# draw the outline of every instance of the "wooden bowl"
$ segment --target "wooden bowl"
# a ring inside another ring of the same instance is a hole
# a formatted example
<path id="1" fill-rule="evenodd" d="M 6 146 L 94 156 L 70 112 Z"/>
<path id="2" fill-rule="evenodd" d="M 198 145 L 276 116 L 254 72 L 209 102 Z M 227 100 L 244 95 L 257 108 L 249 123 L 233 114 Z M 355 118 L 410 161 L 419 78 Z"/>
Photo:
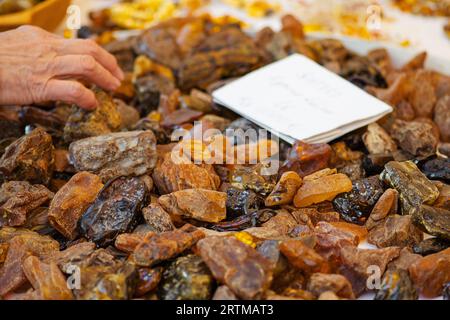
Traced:
<path id="1" fill-rule="evenodd" d="M 0 30 L 4 31 L 9 29 L 13 29 L 19 26 L 27 24 L 37 26 L 50 31 L 55 30 L 65 18 L 67 9 L 71 2 L 71 0 L 46 0 L 27 10 L 15 13 L 0 15 Z"/>

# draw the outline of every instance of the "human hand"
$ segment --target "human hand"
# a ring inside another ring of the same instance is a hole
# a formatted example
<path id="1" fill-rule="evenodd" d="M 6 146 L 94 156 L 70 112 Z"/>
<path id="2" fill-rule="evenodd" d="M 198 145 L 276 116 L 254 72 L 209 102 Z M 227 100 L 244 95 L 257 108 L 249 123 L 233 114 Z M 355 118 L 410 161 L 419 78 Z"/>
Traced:
<path id="1" fill-rule="evenodd" d="M 52 101 L 62 101 L 68 103 L 73 103 L 85 109 L 92 109 L 96 107 L 97 103 L 94 93 L 75 79 L 80 79 L 97 85 L 107 90 L 114 90 L 119 87 L 124 75 L 117 63 L 116 58 L 91 40 L 73 39 L 69 40 L 47 32 L 39 28 L 30 26 L 24 26 L 17 29 L 0 33 L 0 105 L 22 105 Z"/>

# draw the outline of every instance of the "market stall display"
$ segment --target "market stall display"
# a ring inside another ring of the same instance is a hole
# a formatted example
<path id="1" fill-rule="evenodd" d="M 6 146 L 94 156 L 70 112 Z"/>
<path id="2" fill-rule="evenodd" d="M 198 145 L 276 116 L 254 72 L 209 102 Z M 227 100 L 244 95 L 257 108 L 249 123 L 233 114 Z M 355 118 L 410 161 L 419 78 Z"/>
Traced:
<path id="1" fill-rule="evenodd" d="M 382 273 L 382 285 L 376 290 L 376 299 L 398 300 L 446 296 L 450 279 L 450 210 L 448 199 L 450 140 L 450 76 L 425 68 L 426 53 L 421 53 L 404 65 L 395 65 L 386 49 L 379 48 L 362 55 L 354 53 L 337 40 L 307 38 L 300 21 L 289 15 L 282 17 L 280 30 L 262 29 L 255 34 L 246 34 L 239 23 L 201 15 L 167 20 L 126 39 L 107 41 L 104 46 L 116 56 L 128 77 L 116 92 L 108 93 L 94 88 L 100 105 L 94 112 L 58 103 L 44 110 L 35 107 L 0 107 L 1 142 L 0 235 L 0 298 L 9 299 L 296 299 L 304 300 L 353 299 L 372 289 L 367 286 L 368 270 L 374 266 Z M 257 126 L 214 102 L 211 92 L 228 82 L 293 53 L 303 54 L 393 107 L 395 111 L 376 123 L 326 144 L 309 144 L 299 140 L 292 146 L 271 136 L 249 141 L 225 135 L 228 130 L 256 130 Z M 74 269 L 81 270 L 81 287 L 68 287 L 66 281 Z M 201 123 L 203 130 L 214 129 L 215 134 L 196 140 L 194 121 Z M 280 169 L 269 175 L 263 174 L 268 159 L 280 159 Z M 89 35 L 107 30 L 109 25 L 98 22 Z M 184 139 L 175 142 L 171 134 L 184 130 Z M 238 155 L 243 155 L 244 163 L 236 163 Z"/>

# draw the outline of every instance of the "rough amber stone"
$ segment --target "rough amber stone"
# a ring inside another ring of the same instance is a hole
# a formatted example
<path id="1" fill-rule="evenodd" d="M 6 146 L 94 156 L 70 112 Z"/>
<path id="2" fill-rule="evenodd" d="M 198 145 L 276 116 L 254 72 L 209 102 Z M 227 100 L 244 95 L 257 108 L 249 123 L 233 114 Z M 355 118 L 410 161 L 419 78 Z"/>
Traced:
<path id="1" fill-rule="evenodd" d="M 331 225 L 335 227 L 344 231 L 349 232 L 357 236 L 359 241 L 360 242 L 364 241 L 367 237 L 368 233 L 368 231 L 364 226 L 360 226 L 355 224 L 345 222 L 341 222 L 340 221 L 336 222 L 329 222 Z"/>
<path id="2" fill-rule="evenodd" d="M 265 201 L 265 205 L 269 207 L 272 206 L 287 204 L 291 203 L 295 195 L 300 187 L 302 183 L 302 179 L 297 173 L 292 171 L 288 171 L 283 174 L 278 182 L 275 187 Z"/>
<path id="3" fill-rule="evenodd" d="M 385 130 L 381 126 L 376 123 L 368 125 L 367 132 L 363 136 L 363 140 L 366 147 L 370 154 L 389 154 L 397 150 L 397 145 Z"/>
<path id="4" fill-rule="evenodd" d="M 7 180 L 28 181 L 33 184 L 37 184 L 41 183 L 47 185 L 53 172 L 54 164 L 54 148 L 52 142 L 52 138 L 43 128 L 37 128 L 30 133 L 18 139 L 8 146 L 0 159 L 0 172 L 2 172 Z"/>
<path id="5" fill-rule="evenodd" d="M 414 263 L 408 268 L 412 279 L 419 291 L 426 297 L 436 297 L 441 295 L 444 284 L 450 281 L 450 248 L 435 254 L 429 255 L 421 259 Z"/>
<path id="6" fill-rule="evenodd" d="M 146 234 L 130 233 L 124 233 L 117 236 L 115 240 L 114 246 L 118 249 L 127 253 L 133 253 L 137 246 L 146 238 L 149 238 L 154 234 L 151 232 Z"/>
<path id="7" fill-rule="evenodd" d="M 348 246 L 357 246 L 359 242 L 359 237 L 353 233 L 335 227 L 329 223 L 325 222 L 319 222 L 316 226 L 314 230 L 317 239 L 315 249 L 318 253 L 324 257 L 329 260 L 332 257 L 338 257 L 343 247 Z"/>
<path id="8" fill-rule="evenodd" d="M 200 255 L 211 271 L 214 277 L 220 282 L 225 284 L 238 296 L 243 299 L 253 299 L 262 297 L 263 293 L 268 289 L 272 279 L 272 274 L 269 261 L 254 249 L 233 237 L 220 237 L 214 236 L 200 240 L 197 245 Z"/>
<path id="9" fill-rule="evenodd" d="M 402 207 L 402 214 L 409 214 L 413 208 L 417 207 L 423 204 L 431 205 L 435 202 L 439 195 L 439 191 L 435 184 L 428 180 L 424 174 L 420 172 L 416 165 L 412 161 L 400 162 L 392 161 L 385 165 L 385 169 L 380 176 L 385 182 L 400 193 L 400 200 Z"/>
<path id="10" fill-rule="evenodd" d="M 87 171 L 98 174 L 104 182 L 114 178 L 125 176 L 138 176 L 150 173 L 155 166 L 157 161 L 156 146 L 156 138 L 152 131 L 149 130 L 145 131 L 133 131 L 114 133 L 78 140 L 72 143 L 69 148 L 70 157 L 78 171 Z"/>
<path id="11" fill-rule="evenodd" d="M 158 267 L 154 268 L 141 268 L 138 270 L 139 276 L 139 280 L 136 287 L 135 296 L 137 297 L 141 297 L 155 289 L 156 289 L 162 277 L 163 269 L 162 267 Z"/>
<path id="12" fill-rule="evenodd" d="M 441 134 L 441 138 L 443 142 L 450 142 L 450 95 L 447 95 L 439 99 L 435 107 L 434 114 L 434 121 L 437 125 Z"/>
<path id="13" fill-rule="evenodd" d="M 342 298 L 351 299 L 355 298 L 350 282 L 342 275 L 335 274 L 313 273 L 310 278 L 307 285 L 308 290 L 318 297 L 323 293 L 328 292 L 333 292 L 338 296 Z"/>
<path id="14" fill-rule="evenodd" d="M 48 215 L 50 224 L 63 235 L 67 238 L 73 240 L 77 235 L 76 229 L 79 219 L 94 200 L 99 192 L 104 187 L 99 176 L 86 172 L 80 172 L 75 175 L 57 192 L 50 205 Z"/>
<path id="15" fill-rule="evenodd" d="M 187 226 L 177 230 L 162 233 L 157 235 L 151 233 L 147 234 L 142 242 L 135 249 L 132 257 L 136 264 L 140 266 L 149 267 L 157 264 L 161 262 L 175 257 L 184 251 L 190 248 L 201 239 L 205 237 L 205 234 L 201 231 L 193 227 Z"/>
<path id="16" fill-rule="evenodd" d="M 226 193 L 203 189 L 187 189 L 174 192 L 170 194 L 161 196 L 158 201 L 165 210 L 169 213 L 187 218 L 192 218 L 201 221 L 216 223 L 226 219 L 226 200 L 227 196 Z"/>
<path id="17" fill-rule="evenodd" d="M 423 238 L 423 232 L 414 225 L 412 216 L 408 215 L 404 216 L 396 215 L 390 215 L 381 223 L 370 230 L 368 237 L 368 242 L 377 246 L 378 247 L 398 246 L 403 247 L 407 246 L 410 247 L 420 242 Z"/>
<path id="18" fill-rule="evenodd" d="M 346 277 L 351 283 L 356 297 L 360 296 L 367 288 L 367 278 L 371 275 L 369 267 L 373 268 L 375 267 L 379 268 L 380 274 L 383 274 L 389 262 L 398 257 L 400 253 L 400 247 L 391 247 L 380 249 L 360 249 L 350 246 L 344 246 L 340 253 L 340 263 L 337 264 L 338 273 Z"/>
<path id="19" fill-rule="evenodd" d="M 23 272 L 32 285 L 36 292 L 36 296 L 41 300 L 73 300 L 73 295 L 67 284 L 66 279 L 58 267 L 54 262 L 49 264 L 43 263 L 36 256 L 31 256 L 23 261 Z"/>
<path id="20" fill-rule="evenodd" d="M 163 300 L 207 300 L 211 299 L 215 282 L 207 266 L 199 256 L 191 254 L 186 256 L 180 257 L 170 263 L 166 270 L 164 271 L 158 291 L 158 296 Z"/>
<path id="21" fill-rule="evenodd" d="M 307 273 L 321 272 L 325 273 L 329 272 L 329 267 L 327 261 L 312 249 L 306 246 L 302 241 L 293 239 L 281 242 L 280 246 L 280 250 L 283 254 L 293 266 Z"/>
<path id="22" fill-rule="evenodd" d="M 175 229 L 175 227 L 172 221 L 170 216 L 160 205 L 156 203 L 152 203 L 147 207 L 142 210 L 142 213 L 147 224 L 153 232 L 159 233 L 167 231 L 171 231 Z"/>
<path id="23" fill-rule="evenodd" d="M 439 139 L 435 136 L 433 125 L 419 121 L 413 121 L 409 122 L 401 120 L 396 120 L 391 131 L 392 136 L 398 144 L 401 149 L 417 157 L 426 157 L 435 153 Z"/>
<path id="24" fill-rule="evenodd" d="M 365 224 L 366 228 L 369 230 L 379 223 L 382 222 L 385 217 L 391 214 L 396 214 L 398 210 L 398 200 L 399 194 L 397 190 L 393 189 L 387 189 L 379 199 L 373 208 L 371 213 Z"/>
<path id="25" fill-rule="evenodd" d="M 306 207 L 313 204 L 332 200 L 339 194 L 351 191 L 353 186 L 351 181 L 345 174 L 333 174 L 312 180 L 305 180 L 303 186 L 298 191 L 294 199 L 294 205 L 297 207 Z"/>
<path id="26" fill-rule="evenodd" d="M 441 239 L 450 240 L 450 211 L 445 209 L 432 207 L 425 205 L 421 205 L 420 207 L 413 209 L 412 214 L 415 223 L 419 226 L 426 232 L 429 234 L 436 236 Z"/>
<path id="27" fill-rule="evenodd" d="M 8 293 L 13 291 L 26 282 L 26 278 L 23 272 L 22 265 L 24 260 L 31 255 L 33 255 L 44 259 L 58 252 L 59 250 L 59 244 L 57 241 L 45 236 L 41 236 L 33 232 L 29 232 L 13 237 L 9 242 L 9 247 L 5 261 L 2 269 L 0 269 L 0 296 L 3 296 Z"/>
<path id="28" fill-rule="evenodd" d="M 96 92 L 96 97 L 99 105 L 94 111 L 88 111 L 78 107 L 74 107 L 72 114 L 68 117 L 67 122 L 64 128 L 64 138 L 66 142 L 71 142 L 77 140 L 111 133 L 119 130 L 121 123 L 121 116 L 111 96 L 100 90 Z"/>
<path id="29" fill-rule="evenodd" d="M 231 289 L 225 285 L 222 285 L 217 288 L 213 296 L 212 300 L 238 300 L 238 299 Z"/>
<path id="30" fill-rule="evenodd" d="M 197 188 L 213 190 L 218 190 L 220 183 L 220 179 L 211 165 L 204 164 L 200 165 L 196 165 L 190 162 L 174 162 L 172 158 L 172 153 L 168 152 L 163 158 L 162 162 L 157 164 L 156 168 L 154 170 L 152 177 L 160 194 L 166 194 L 185 189 Z"/>
<path id="31" fill-rule="evenodd" d="M 282 164 L 281 172 L 290 171 L 294 171 L 302 177 L 306 176 L 315 172 L 326 168 L 329 166 L 329 162 L 331 158 L 332 148 L 327 144 L 310 144 L 300 141 L 291 148 L 286 161 Z"/>
<path id="32" fill-rule="evenodd" d="M 54 194 L 43 185 L 32 185 L 25 181 L 11 181 L 3 184 L 0 190 L 0 226 L 21 226 L 25 224 L 28 216 L 34 210 L 47 203 L 53 198 Z"/>

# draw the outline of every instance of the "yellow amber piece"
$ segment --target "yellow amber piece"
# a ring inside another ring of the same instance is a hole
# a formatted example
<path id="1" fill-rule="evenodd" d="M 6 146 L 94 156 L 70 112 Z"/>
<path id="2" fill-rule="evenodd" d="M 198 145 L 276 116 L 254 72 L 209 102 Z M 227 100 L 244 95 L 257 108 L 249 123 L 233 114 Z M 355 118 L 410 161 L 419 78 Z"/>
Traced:
<path id="1" fill-rule="evenodd" d="M 294 199 L 294 205 L 297 207 L 306 207 L 310 205 L 333 200 L 338 194 L 348 192 L 352 190 L 352 181 L 344 174 L 331 174 L 333 175 L 328 175 L 312 180 L 304 179 L 304 183 L 297 193 Z"/>
<path id="2" fill-rule="evenodd" d="M 234 237 L 241 242 L 253 248 L 256 248 L 256 244 L 252 235 L 246 232 L 242 231 L 234 234 Z"/>

